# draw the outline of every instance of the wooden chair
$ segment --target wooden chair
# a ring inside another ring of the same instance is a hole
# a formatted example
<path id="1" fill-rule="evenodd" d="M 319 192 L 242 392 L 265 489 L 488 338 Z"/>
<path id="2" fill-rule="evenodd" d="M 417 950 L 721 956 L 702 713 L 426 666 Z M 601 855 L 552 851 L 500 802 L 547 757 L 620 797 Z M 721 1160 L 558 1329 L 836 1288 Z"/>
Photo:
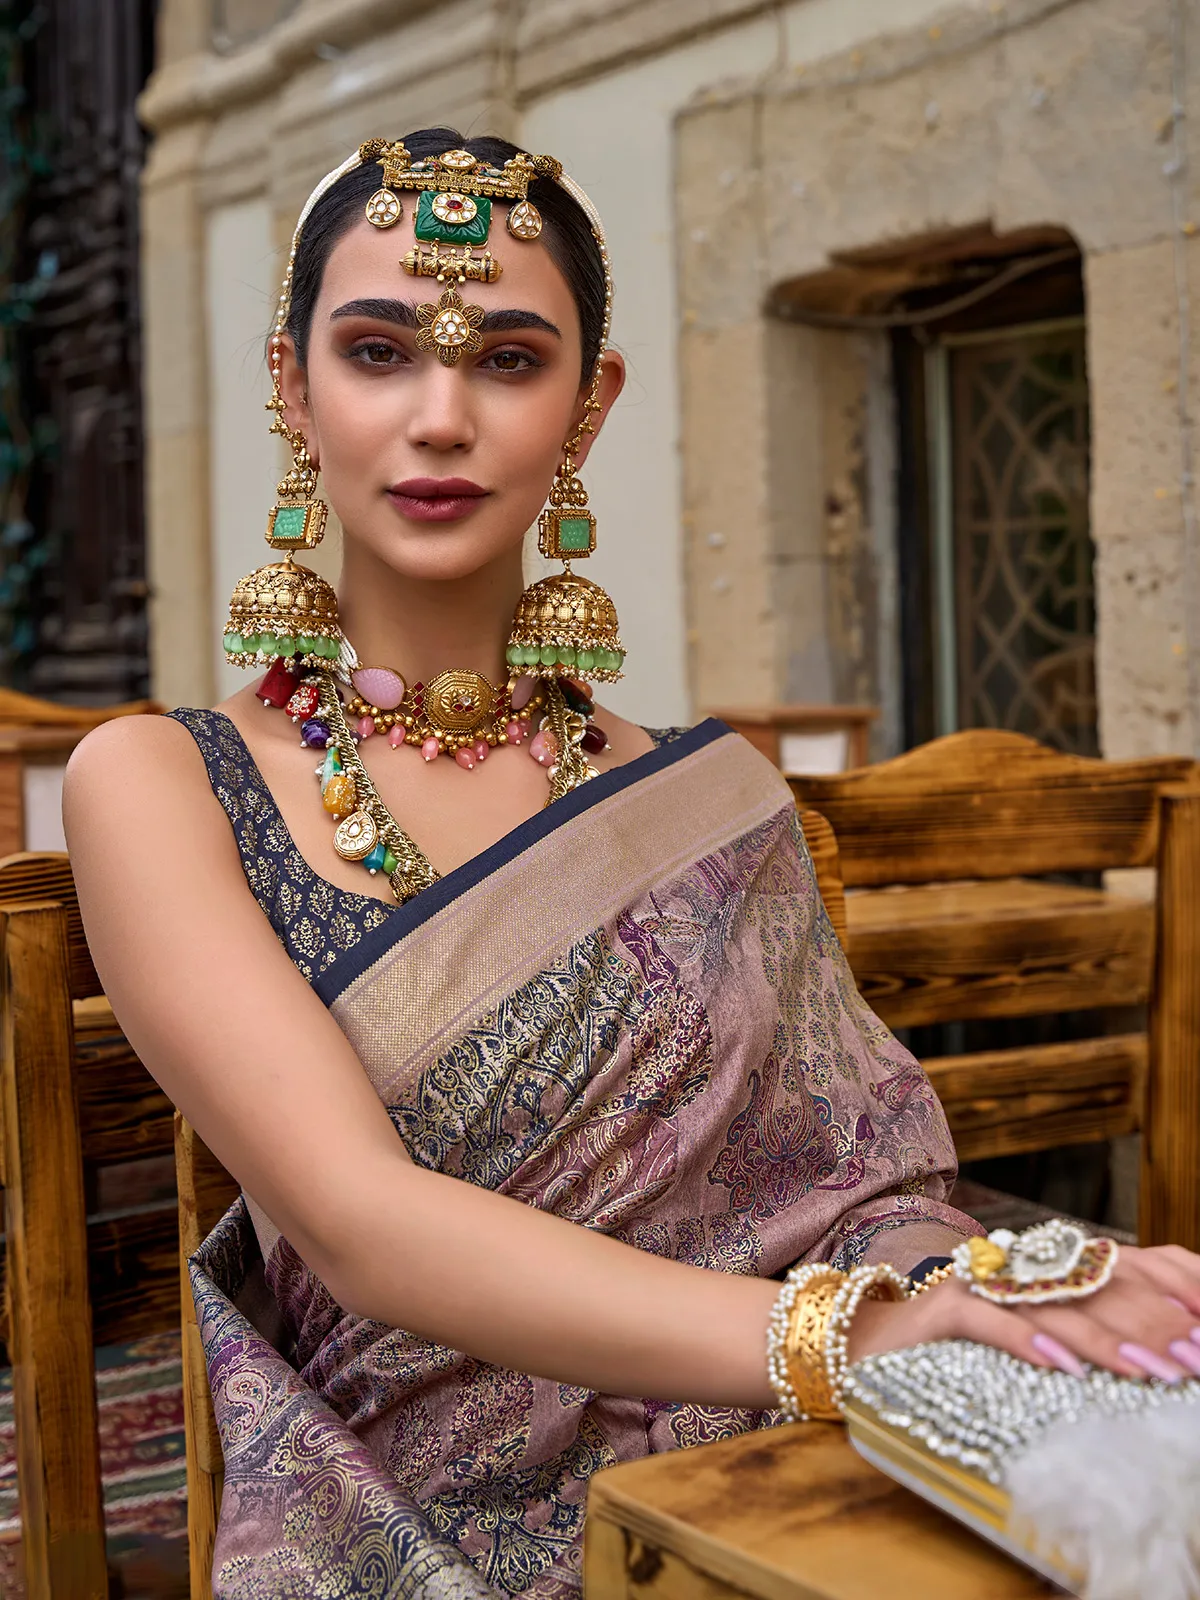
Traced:
<path id="1" fill-rule="evenodd" d="M 13 1368 L 15 1428 L 28 1600 L 100 1600 L 107 1592 L 93 1345 L 137 1338 L 178 1325 L 178 1250 L 174 1199 L 88 1222 L 87 1192 L 108 1167 L 172 1150 L 172 1108 L 134 1056 L 105 1003 L 85 941 L 67 857 L 57 854 L 17 855 L 0 861 L 0 921 L 3 1042 L 0 1048 L 0 1172 L 5 1208 L 5 1336 Z"/>
<path id="2" fill-rule="evenodd" d="M 183 1381 L 188 1497 L 188 1533 L 191 1600 L 212 1600 L 211 1571 L 223 1483 L 223 1458 L 189 1276 L 187 1263 L 238 1194 L 238 1186 L 178 1111 L 174 1122 L 179 1215 L 179 1261 L 183 1340 Z"/>
<path id="3" fill-rule="evenodd" d="M 812 861 L 819 891 L 834 930 L 844 947 L 848 938 L 846 902 L 840 866 L 839 848 L 833 828 L 823 814 L 806 808 L 800 812 L 800 820 Z"/>
<path id="4" fill-rule="evenodd" d="M 1074 1041 L 935 1058 L 924 1063 L 944 1104 L 961 1158 L 971 1159 L 1099 1140 L 1140 1129 L 1143 1138 L 1139 1239 L 1200 1248 L 1200 777 L 1195 763 L 1175 756 L 1118 763 L 1062 755 L 1017 734 L 979 730 L 950 735 L 887 762 L 832 777 L 789 780 L 800 805 L 818 810 L 832 825 L 846 888 L 847 955 L 863 995 L 890 1026 L 1097 1009 L 1113 1012 L 1148 1004 L 1149 1028 Z M 1049 875 L 1156 867 L 1154 901 L 1044 879 Z"/>

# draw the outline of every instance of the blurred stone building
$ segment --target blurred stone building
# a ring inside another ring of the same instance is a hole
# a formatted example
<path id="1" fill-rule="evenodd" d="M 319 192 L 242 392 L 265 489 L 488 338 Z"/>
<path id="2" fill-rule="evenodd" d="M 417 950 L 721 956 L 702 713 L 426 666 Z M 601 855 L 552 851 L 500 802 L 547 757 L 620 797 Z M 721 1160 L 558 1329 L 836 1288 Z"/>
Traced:
<path id="1" fill-rule="evenodd" d="M 139 108 L 153 136 L 142 192 L 147 502 L 154 690 L 168 702 L 207 702 L 240 680 L 219 659 L 220 620 L 232 582 L 261 559 L 261 530 L 280 462 L 266 436 L 264 348 L 286 240 L 310 185 L 365 137 L 447 122 L 467 134 L 494 130 L 561 159 L 594 198 L 609 228 L 617 285 L 615 336 L 630 362 L 630 383 L 587 470 L 601 533 L 595 573 L 617 598 L 631 663 L 613 703 L 649 723 L 683 719 L 711 705 L 863 700 L 881 705 L 877 754 L 965 725 L 1010 726 L 1079 752 L 1200 751 L 1200 574 L 1195 489 L 1193 291 L 1200 292 L 1199 0 L 341 0 L 160 0 L 156 68 Z"/>

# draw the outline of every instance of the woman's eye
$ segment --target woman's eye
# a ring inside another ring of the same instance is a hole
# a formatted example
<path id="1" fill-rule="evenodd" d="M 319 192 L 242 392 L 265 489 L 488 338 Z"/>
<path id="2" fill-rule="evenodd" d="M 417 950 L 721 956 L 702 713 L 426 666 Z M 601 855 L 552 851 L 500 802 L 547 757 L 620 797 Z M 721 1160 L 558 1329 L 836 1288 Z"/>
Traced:
<path id="1" fill-rule="evenodd" d="M 383 341 L 367 341 L 354 346 L 350 353 L 353 358 L 367 365 L 380 366 L 389 366 L 400 358 L 400 352 L 393 346 Z"/>
<path id="2" fill-rule="evenodd" d="M 528 371 L 540 366 L 541 362 L 528 351 L 508 349 L 495 351 L 485 358 L 481 365 L 503 373 L 512 373 Z"/>

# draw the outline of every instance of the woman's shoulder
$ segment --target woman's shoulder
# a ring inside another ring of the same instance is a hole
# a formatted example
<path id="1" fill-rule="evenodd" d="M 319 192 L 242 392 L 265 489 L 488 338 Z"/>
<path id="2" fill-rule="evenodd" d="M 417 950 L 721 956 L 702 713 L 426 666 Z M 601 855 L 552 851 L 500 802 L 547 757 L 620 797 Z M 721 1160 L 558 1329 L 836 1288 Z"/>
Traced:
<path id="1" fill-rule="evenodd" d="M 68 811 L 103 796 L 121 796 L 132 813 L 148 804 L 186 806 L 191 803 L 211 806 L 220 776 L 231 773 L 238 782 L 242 766 L 248 763 L 244 745 L 232 721 L 219 709 L 181 708 L 169 714 L 125 716 L 111 719 L 94 728 L 73 751 L 64 776 L 64 808 Z"/>
<path id="2" fill-rule="evenodd" d="M 66 783 L 75 787 L 144 777 L 159 773 L 185 770 L 199 759 L 196 743 L 182 723 L 173 716 L 139 714 L 113 718 L 100 724 L 85 736 L 73 752 L 67 766 Z"/>

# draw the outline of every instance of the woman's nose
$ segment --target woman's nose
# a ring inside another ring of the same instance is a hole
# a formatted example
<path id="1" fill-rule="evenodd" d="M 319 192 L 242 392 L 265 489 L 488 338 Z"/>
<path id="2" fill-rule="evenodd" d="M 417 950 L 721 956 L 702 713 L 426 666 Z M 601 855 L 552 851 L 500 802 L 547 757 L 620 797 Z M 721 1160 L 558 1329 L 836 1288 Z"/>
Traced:
<path id="1" fill-rule="evenodd" d="M 449 367 L 431 356 L 411 389 L 415 403 L 407 431 L 410 444 L 441 451 L 469 448 L 475 441 L 475 425 L 467 376 L 456 367 Z"/>

